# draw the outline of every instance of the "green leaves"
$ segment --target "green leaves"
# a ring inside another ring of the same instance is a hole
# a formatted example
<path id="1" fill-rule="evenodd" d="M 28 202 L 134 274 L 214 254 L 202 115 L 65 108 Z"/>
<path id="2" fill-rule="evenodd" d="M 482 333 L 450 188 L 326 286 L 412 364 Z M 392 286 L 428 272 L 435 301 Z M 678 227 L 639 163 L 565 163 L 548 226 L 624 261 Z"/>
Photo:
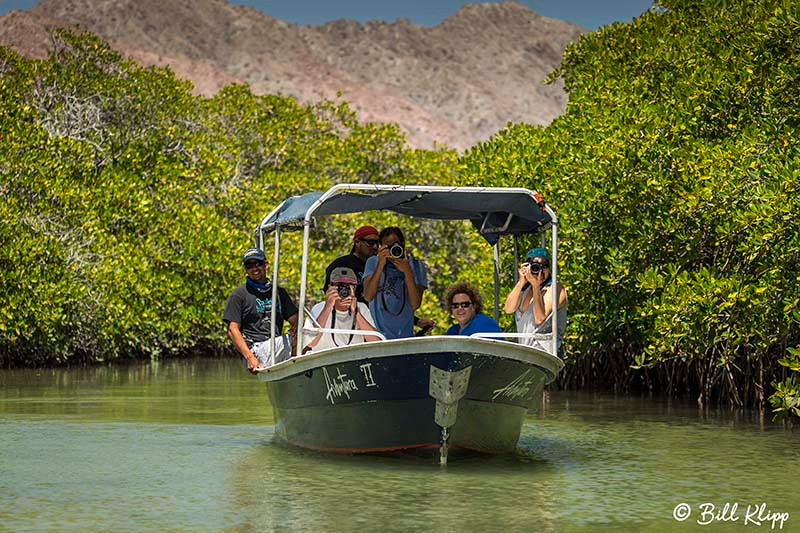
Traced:
<path id="1" fill-rule="evenodd" d="M 796 2 L 757 0 L 720 4 L 693 0 L 667 0 L 629 24 L 616 24 L 584 36 L 567 50 L 559 72 L 570 95 L 566 112 L 546 128 L 516 123 L 460 156 L 449 150 L 407 150 L 396 125 L 361 124 L 346 102 L 325 102 L 308 107 L 286 97 L 254 95 L 246 86 L 231 85 L 212 98 L 197 97 L 167 69 L 144 68 L 127 61 L 91 35 L 56 34 L 57 49 L 48 61 L 28 61 L 0 47 L 0 302 L 0 340 L 3 356 L 27 361 L 152 356 L 182 353 L 197 347 L 217 352 L 228 345 L 218 321 L 226 294 L 243 277 L 237 260 L 259 218 L 285 197 L 342 182 L 374 182 L 520 186 L 537 189 L 556 210 L 561 224 L 560 275 L 569 292 L 568 358 L 590 378 L 619 389 L 680 390 L 708 399 L 759 403 L 770 379 L 777 384 L 771 401 L 782 414 L 796 412 L 797 384 L 784 374 L 798 371 L 793 351 L 800 334 L 800 107 L 800 8 Z M 461 278 L 489 288 L 492 271 L 487 247 L 468 229 L 377 213 L 321 222 L 311 251 L 309 279 L 321 279 L 325 264 L 345 251 L 353 227 L 368 222 L 379 226 L 400 223 L 431 274 L 431 294 L 440 295 L 448 283 Z M 295 292 L 299 282 L 299 234 L 288 232 L 280 282 Z M 428 294 L 421 313 L 445 322 L 448 317 Z M 503 284 L 512 285 L 511 250 L 503 250 Z"/>
<path id="2" fill-rule="evenodd" d="M 798 3 L 753 0 L 733 3 L 670 1 L 627 24 L 606 27 L 569 46 L 559 71 L 570 94 L 566 112 L 545 129 L 515 124 L 465 155 L 466 181 L 536 187 L 556 209 L 561 223 L 561 275 L 571 295 L 568 353 L 592 372 L 580 379 L 601 381 L 598 360 L 612 366 L 652 369 L 664 379 L 648 387 L 668 391 L 677 378 L 682 388 L 705 399 L 712 395 L 735 404 L 761 401 L 755 390 L 768 385 L 754 369 L 762 364 L 768 380 L 781 372 L 777 362 L 786 346 L 796 345 L 800 330 L 790 314 L 800 300 L 800 224 L 798 107 L 800 81 Z M 625 371 L 600 385 L 626 388 L 644 374 Z"/>
<path id="3" fill-rule="evenodd" d="M 771 385 L 775 391 L 769 399 L 773 409 L 774 415 L 773 420 L 778 420 L 789 417 L 791 415 L 796 417 L 800 416 L 800 383 L 793 375 L 782 382 L 773 381 Z"/>
<path id="4" fill-rule="evenodd" d="M 0 358 L 29 364 L 174 355 L 197 349 L 218 353 L 229 346 L 220 318 L 226 296 L 243 278 L 239 257 L 252 241 L 252 228 L 270 210 L 287 196 L 330 187 L 333 183 L 367 181 L 452 183 L 456 166 L 453 152 L 408 150 L 396 125 L 360 124 L 346 102 L 323 102 L 306 107 L 290 97 L 254 95 L 245 85 L 231 85 L 212 98 L 198 97 L 168 69 L 145 68 L 126 60 L 91 34 L 76 34 L 59 30 L 54 34 L 55 50 L 47 61 L 28 61 L 0 47 L 0 265 Z M 326 263 L 345 252 L 353 224 L 365 221 L 341 220 L 315 244 L 312 254 L 312 278 L 321 279 Z M 300 265 L 288 253 L 280 270 L 281 283 L 297 296 Z M 441 243 L 439 227 L 433 226 L 424 239 Z M 289 248 L 298 251 L 297 233 L 285 235 Z M 427 313 L 440 313 L 430 298 Z M 434 244 L 419 242 L 426 253 Z M 380 225 L 385 216 L 369 221 Z"/>
<path id="5" fill-rule="evenodd" d="M 800 416 L 800 381 L 799 383 L 795 374 L 780 382 L 774 381 L 771 385 L 775 389 L 773 394 L 768 398 L 774 410 L 774 420 L 785 418 L 791 415 Z M 800 372 L 800 349 L 791 347 L 787 349 L 788 355 L 777 362 L 793 372 Z"/>

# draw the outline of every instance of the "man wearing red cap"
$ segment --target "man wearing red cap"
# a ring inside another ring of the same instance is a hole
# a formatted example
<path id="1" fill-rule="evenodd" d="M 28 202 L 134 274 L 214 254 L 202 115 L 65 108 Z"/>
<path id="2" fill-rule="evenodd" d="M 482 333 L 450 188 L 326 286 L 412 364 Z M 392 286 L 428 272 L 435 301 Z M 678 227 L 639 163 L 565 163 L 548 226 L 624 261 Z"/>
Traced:
<path id="1" fill-rule="evenodd" d="M 363 285 L 362 281 L 365 264 L 368 258 L 376 255 L 380 243 L 378 230 L 372 226 L 367 225 L 358 228 L 354 233 L 353 242 L 350 253 L 334 260 L 327 266 L 323 291 L 327 292 L 331 282 L 331 273 L 338 268 L 348 268 L 355 272 L 357 279 L 357 284 L 356 295 L 358 302 L 367 303 L 363 296 Z"/>

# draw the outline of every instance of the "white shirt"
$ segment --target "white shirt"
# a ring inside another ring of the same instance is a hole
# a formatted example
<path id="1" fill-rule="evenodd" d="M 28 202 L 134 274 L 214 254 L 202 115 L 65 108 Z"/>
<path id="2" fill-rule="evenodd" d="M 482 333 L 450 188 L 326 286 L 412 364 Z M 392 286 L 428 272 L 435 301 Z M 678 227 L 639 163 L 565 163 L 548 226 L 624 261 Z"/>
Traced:
<path id="1" fill-rule="evenodd" d="M 517 309 L 515 313 L 515 317 L 518 333 L 550 333 L 552 324 L 552 313 L 548 314 L 544 321 L 537 327 L 535 323 L 533 308 L 533 303 L 531 303 L 526 310 Z M 566 306 L 558 308 L 557 318 L 558 320 L 558 346 L 561 346 L 566 326 L 567 313 Z M 519 343 L 528 345 L 547 352 L 552 352 L 552 343 L 532 338 L 520 338 Z M 529 296 L 530 288 L 526 288 L 521 295 L 521 302 L 526 301 Z M 550 294 L 544 297 L 551 298 Z"/>
<path id="2" fill-rule="evenodd" d="M 365 342 L 365 336 L 357 334 L 341 333 L 334 334 L 325 332 L 319 341 L 312 349 L 312 351 L 318 351 L 333 348 L 340 346 L 357 344 Z M 354 322 L 354 316 L 348 311 L 342 312 L 335 309 L 331 309 L 331 315 L 335 315 L 335 323 L 331 326 L 331 317 L 325 323 L 319 325 L 324 328 L 329 328 L 349 330 L 358 329 Z M 367 305 L 358 301 L 358 311 L 368 323 L 374 327 L 374 321 Z M 307 331 L 311 328 L 316 327 L 314 322 L 310 318 L 306 318 L 304 326 L 304 338 L 307 338 L 309 343 L 318 333 L 311 331 Z M 325 306 L 325 302 L 321 302 L 312 307 L 310 313 L 314 318 L 318 318 Z"/>

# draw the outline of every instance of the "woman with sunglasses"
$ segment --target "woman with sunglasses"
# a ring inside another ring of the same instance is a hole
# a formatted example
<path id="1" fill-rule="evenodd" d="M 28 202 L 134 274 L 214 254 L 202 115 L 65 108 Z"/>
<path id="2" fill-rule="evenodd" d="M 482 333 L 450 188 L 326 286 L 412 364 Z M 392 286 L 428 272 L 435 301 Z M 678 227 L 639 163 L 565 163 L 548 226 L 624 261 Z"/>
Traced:
<path id="1" fill-rule="evenodd" d="M 498 333 L 502 331 L 496 321 L 482 313 L 483 307 L 483 300 L 480 291 L 472 285 L 466 282 L 457 282 L 449 287 L 445 294 L 445 302 L 456 322 L 446 331 L 445 335 L 461 335 L 468 336 L 474 333 Z"/>

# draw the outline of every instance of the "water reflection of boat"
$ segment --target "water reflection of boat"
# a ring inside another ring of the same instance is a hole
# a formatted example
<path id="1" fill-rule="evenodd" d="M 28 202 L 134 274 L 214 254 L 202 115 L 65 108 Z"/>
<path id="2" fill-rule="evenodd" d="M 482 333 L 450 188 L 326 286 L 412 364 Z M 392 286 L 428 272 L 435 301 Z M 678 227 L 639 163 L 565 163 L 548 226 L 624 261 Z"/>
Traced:
<path id="1" fill-rule="evenodd" d="M 230 468 L 226 484 L 232 496 L 223 500 L 229 502 L 230 531 L 303 531 L 348 532 L 361 529 L 369 531 L 483 531 L 533 529 L 540 531 L 558 531 L 556 520 L 561 513 L 569 515 L 570 510 L 563 507 L 564 492 L 573 488 L 560 470 L 560 462 L 526 456 L 526 450 L 514 455 L 473 456 L 450 464 L 447 475 L 438 475 L 432 464 L 409 454 L 393 454 L 389 457 L 356 455 L 343 456 L 313 453 L 269 439 L 262 445 L 240 450 Z M 562 443 L 546 442 L 538 451 L 546 457 L 552 445 L 563 453 Z M 523 444 L 528 428 L 523 431 Z M 570 456 L 561 462 L 574 459 Z"/>
<path id="2" fill-rule="evenodd" d="M 259 378 L 265 382 L 274 411 L 278 434 L 294 445 L 325 451 L 342 452 L 371 452 L 410 449 L 434 449 L 446 463 L 448 450 L 469 450 L 487 453 L 509 452 L 515 448 L 526 412 L 539 406 L 544 385 L 552 381 L 564 365 L 557 354 L 557 339 L 551 334 L 501 334 L 472 336 L 441 336 L 387 340 L 336 348 L 294 358 L 260 371 Z M 299 323 L 303 324 L 310 234 L 314 217 L 385 209 L 410 216 L 448 220 L 468 220 L 495 249 L 495 319 L 498 314 L 499 286 L 499 242 L 502 237 L 512 237 L 516 261 L 517 239 L 519 235 L 540 234 L 543 244 L 548 230 L 551 234 L 553 283 L 557 275 L 557 217 L 536 193 L 526 189 L 363 185 L 338 185 L 323 193 L 311 193 L 286 200 L 263 220 L 256 230 L 257 244 L 263 248 L 266 234 L 274 234 L 274 277 L 279 267 L 281 230 L 303 228 Z M 514 341 L 533 336 L 547 351 Z M 304 344 L 302 331 L 297 338 L 297 353 Z M 558 331 L 556 314 L 552 314 L 552 331 Z M 345 333 L 351 332 L 318 328 L 314 331 Z"/>

